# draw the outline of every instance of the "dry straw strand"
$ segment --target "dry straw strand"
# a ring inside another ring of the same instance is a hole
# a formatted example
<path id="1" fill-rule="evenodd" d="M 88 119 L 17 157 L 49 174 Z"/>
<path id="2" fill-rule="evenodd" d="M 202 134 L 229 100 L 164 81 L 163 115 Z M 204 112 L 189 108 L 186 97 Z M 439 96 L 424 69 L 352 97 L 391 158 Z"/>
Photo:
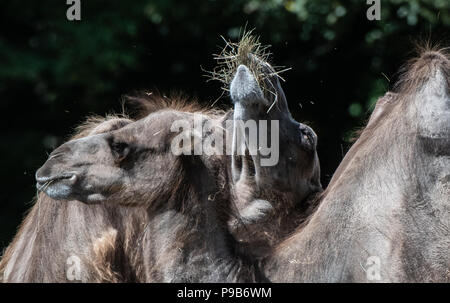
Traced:
<path id="1" fill-rule="evenodd" d="M 213 56 L 217 63 L 216 68 L 212 71 L 206 71 L 209 80 L 217 80 L 221 82 L 225 91 L 229 91 L 229 86 L 239 65 L 244 65 L 250 70 L 266 96 L 272 95 L 276 96 L 275 88 L 269 78 L 274 76 L 284 81 L 280 74 L 290 69 L 277 66 L 270 66 L 268 63 L 271 54 L 268 50 L 270 46 L 260 44 L 259 37 L 252 34 L 253 30 L 251 30 L 243 33 L 239 42 L 233 42 L 226 39 L 222 36 L 221 37 L 225 45 L 219 54 L 214 54 Z"/>

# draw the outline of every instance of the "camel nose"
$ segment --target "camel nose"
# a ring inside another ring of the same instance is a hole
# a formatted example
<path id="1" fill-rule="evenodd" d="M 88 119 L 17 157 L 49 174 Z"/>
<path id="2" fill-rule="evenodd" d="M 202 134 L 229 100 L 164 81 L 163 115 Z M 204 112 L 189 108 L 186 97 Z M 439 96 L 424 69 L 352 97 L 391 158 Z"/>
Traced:
<path id="1" fill-rule="evenodd" d="M 230 91 L 231 99 L 235 102 L 256 101 L 260 99 L 263 99 L 263 95 L 258 83 L 250 70 L 244 65 L 240 65 L 237 69 L 234 77 L 230 85 Z"/>
<path id="2" fill-rule="evenodd" d="M 244 65 L 239 65 L 236 72 L 236 77 L 238 77 L 242 80 L 246 79 L 244 78 L 248 78 L 252 77 L 250 70 Z"/>
<path id="3" fill-rule="evenodd" d="M 45 186 L 51 183 L 55 183 L 59 181 L 64 180 L 65 183 L 70 185 L 75 183 L 77 179 L 77 174 L 74 172 L 68 171 L 62 167 L 59 157 L 63 154 L 59 152 L 55 153 L 55 152 L 50 155 L 49 159 L 45 162 L 43 166 L 36 171 L 35 176 L 37 189 L 40 190 Z"/>

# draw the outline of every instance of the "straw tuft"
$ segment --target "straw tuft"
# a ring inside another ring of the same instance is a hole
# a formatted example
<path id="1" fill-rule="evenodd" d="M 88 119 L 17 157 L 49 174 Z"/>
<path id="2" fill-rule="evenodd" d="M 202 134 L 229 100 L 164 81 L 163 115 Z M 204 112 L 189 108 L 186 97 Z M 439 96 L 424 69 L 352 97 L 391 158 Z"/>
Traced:
<path id="1" fill-rule="evenodd" d="M 226 40 L 222 35 L 221 37 L 226 44 L 219 54 L 214 54 L 213 57 L 217 61 L 217 65 L 213 71 L 206 71 L 209 80 L 217 80 L 221 82 L 225 91 L 229 91 L 229 86 L 239 65 L 245 65 L 252 73 L 265 95 L 269 93 L 276 96 L 275 87 L 269 78 L 274 76 L 284 81 L 284 80 L 279 74 L 290 69 L 277 66 L 277 67 L 269 65 L 269 59 L 272 54 L 268 51 L 269 45 L 265 46 L 260 43 L 258 36 L 252 35 L 252 30 L 243 33 L 239 42 L 237 43 Z"/>

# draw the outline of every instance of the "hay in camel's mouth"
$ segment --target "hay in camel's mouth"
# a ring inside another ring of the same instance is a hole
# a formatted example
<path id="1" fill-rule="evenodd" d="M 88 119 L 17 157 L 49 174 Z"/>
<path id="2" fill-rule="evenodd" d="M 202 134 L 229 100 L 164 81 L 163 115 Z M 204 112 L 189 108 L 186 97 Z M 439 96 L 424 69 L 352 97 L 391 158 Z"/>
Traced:
<path id="1" fill-rule="evenodd" d="M 259 37 L 252 35 L 252 31 L 248 31 L 243 33 L 240 41 L 236 43 L 229 41 L 222 37 L 225 43 L 224 47 L 219 54 L 212 55 L 217 62 L 216 68 L 212 71 L 207 71 L 209 80 L 217 80 L 223 83 L 223 89 L 228 92 L 230 84 L 234 76 L 239 65 L 244 65 L 250 70 L 267 99 L 270 94 L 276 97 L 276 89 L 271 81 L 265 81 L 274 76 L 284 81 L 284 80 L 279 74 L 290 69 L 270 65 L 270 71 L 265 64 L 269 64 L 270 52 L 268 52 L 269 45 L 265 46 L 259 42 Z"/>

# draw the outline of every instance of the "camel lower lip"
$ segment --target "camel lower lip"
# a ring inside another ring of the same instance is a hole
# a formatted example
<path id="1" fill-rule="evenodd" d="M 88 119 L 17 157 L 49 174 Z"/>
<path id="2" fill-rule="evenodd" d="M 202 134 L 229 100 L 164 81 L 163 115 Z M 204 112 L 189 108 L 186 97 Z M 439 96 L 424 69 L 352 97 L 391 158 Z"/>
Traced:
<path id="1" fill-rule="evenodd" d="M 43 192 L 48 196 L 54 199 L 58 200 L 62 200 L 66 199 L 72 195 L 73 193 L 72 187 L 64 181 L 69 179 L 60 179 L 60 180 L 53 182 L 44 183 L 44 184 L 38 182 L 37 185 L 37 189 L 42 192 Z"/>
<path id="2" fill-rule="evenodd" d="M 36 187 L 39 191 L 43 192 L 50 197 L 56 199 L 65 199 L 70 196 L 73 192 L 73 187 L 78 177 L 74 174 L 63 174 L 58 176 L 50 177 L 46 177 L 36 178 L 37 180 Z"/>
<path id="3" fill-rule="evenodd" d="M 49 197 L 56 200 L 77 200 L 84 203 L 91 204 L 95 204 L 105 200 L 105 196 L 101 193 L 83 191 L 75 184 L 76 178 L 70 177 L 54 179 L 50 181 L 43 183 L 37 182 L 36 186 L 39 191 L 42 192 Z"/>

